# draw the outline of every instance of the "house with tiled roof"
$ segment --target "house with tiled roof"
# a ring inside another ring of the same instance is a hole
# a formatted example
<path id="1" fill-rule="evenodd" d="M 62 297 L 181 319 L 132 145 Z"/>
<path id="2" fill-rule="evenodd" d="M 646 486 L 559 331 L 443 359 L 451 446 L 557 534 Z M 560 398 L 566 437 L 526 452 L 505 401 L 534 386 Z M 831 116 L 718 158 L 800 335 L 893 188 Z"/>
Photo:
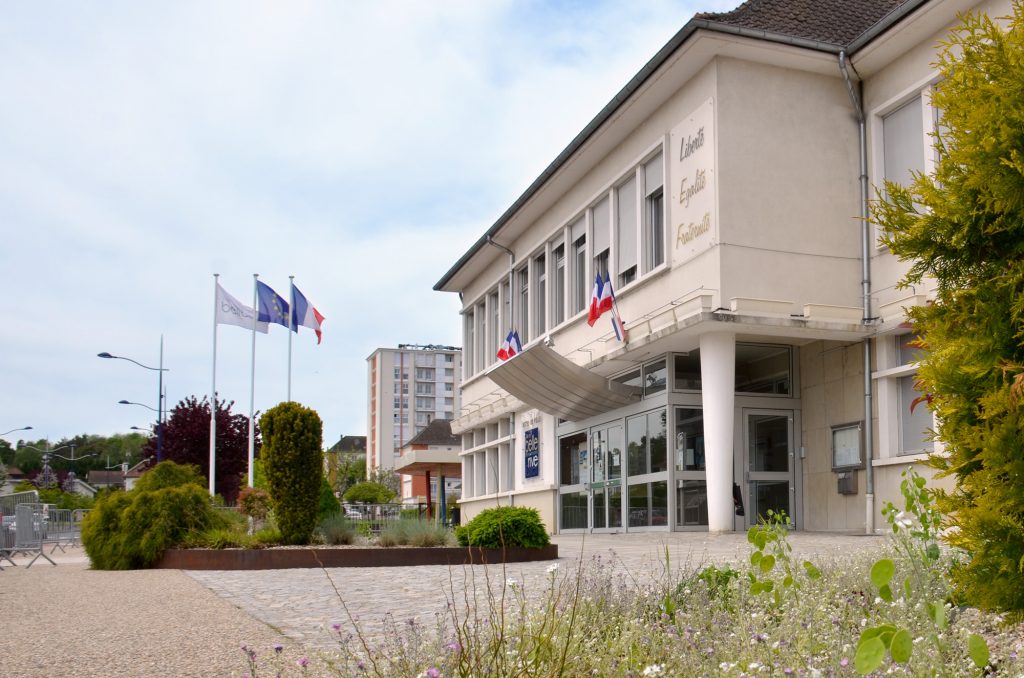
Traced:
<path id="1" fill-rule="evenodd" d="M 770 510 L 785 512 L 796 529 L 873 534 L 883 523 L 880 507 L 899 498 L 900 474 L 910 466 L 930 477 L 922 461 L 938 447 L 930 438 L 931 414 L 926 408 L 914 408 L 916 357 L 905 309 L 927 303 L 935 291 L 927 285 L 904 289 L 897 284 L 907 267 L 882 246 L 866 212 L 882 181 L 908 182 L 913 172 L 931 172 L 936 156 L 930 141 L 940 115 L 929 104 L 938 44 L 966 10 L 1008 15 L 1009 2 L 963 0 L 750 0 L 730 12 L 695 15 L 654 55 L 436 283 L 435 290 L 460 294 L 463 337 L 462 404 L 450 427 L 461 439 L 464 519 L 497 504 L 533 505 L 552 531 L 744 530 Z M 501 346 L 511 330 L 517 330 L 524 349 L 506 360 Z"/>
<path id="2" fill-rule="evenodd" d="M 421 503 L 432 504 L 453 495 L 459 496 L 461 489 L 461 439 L 452 433 L 450 420 L 435 418 L 401 448 L 401 456 L 396 462 L 395 470 L 402 476 L 402 502 L 407 503 Z M 445 488 L 441 494 L 438 488 Z"/>

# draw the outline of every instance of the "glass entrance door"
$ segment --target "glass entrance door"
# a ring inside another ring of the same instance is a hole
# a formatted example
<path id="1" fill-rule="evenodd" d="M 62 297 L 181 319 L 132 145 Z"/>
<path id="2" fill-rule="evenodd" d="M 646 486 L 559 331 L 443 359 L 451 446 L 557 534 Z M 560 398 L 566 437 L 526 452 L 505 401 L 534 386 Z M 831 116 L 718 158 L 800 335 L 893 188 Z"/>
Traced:
<path id="1" fill-rule="evenodd" d="M 744 460 L 747 507 L 745 513 L 748 527 L 754 524 L 770 510 L 777 512 L 784 511 L 792 524 L 794 513 L 794 470 L 793 411 L 744 410 L 744 427 L 745 449 Z"/>
<path id="2" fill-rule="evenodd" d="M 592 460 L 590 489 L 591 493 L 591 529 L 596 530 L 619 530 L 623 524 L 622 488 L 623 442 L 623 431 L 621 423 L 592 430 L 591 437 Z"/>

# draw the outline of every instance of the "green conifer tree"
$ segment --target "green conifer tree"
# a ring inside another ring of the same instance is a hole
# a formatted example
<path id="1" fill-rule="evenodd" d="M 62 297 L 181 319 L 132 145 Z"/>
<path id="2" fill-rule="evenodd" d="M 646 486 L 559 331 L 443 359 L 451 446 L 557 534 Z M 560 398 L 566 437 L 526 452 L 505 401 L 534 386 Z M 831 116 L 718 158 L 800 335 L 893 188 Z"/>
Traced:
<path id="1" fill-rule="evenodd" d="M 941 48 L 938 65 L 941 76 L 931 101 L 942 117 L 935 138 L 937 165 L 934 176 L 917 176 L 909 188 L 886 182 L 886 198 L 873 204 L 873 220 L 883 228 L 885 244 L 899 257 L 913 263 L 903 282 L 912 286 L 931 279 L 938 285 L 935 303 L 910 312 L 927 354 L 919 366 L 920 387 L 937 417 L 937 435 L 947 453 L 932 460 L 942 474 L 956 478 L 955 490 L 940 494 L 939 504 L 949 519 L 948 542 L 965 550 L 970 559 L 954 571 L 954 582 L 968 601 L 983 608 L 1024 613 L 1024 7 L 1017 1 L 1011 17 L 997 20 L 978 14 L 967 16 Z"/>

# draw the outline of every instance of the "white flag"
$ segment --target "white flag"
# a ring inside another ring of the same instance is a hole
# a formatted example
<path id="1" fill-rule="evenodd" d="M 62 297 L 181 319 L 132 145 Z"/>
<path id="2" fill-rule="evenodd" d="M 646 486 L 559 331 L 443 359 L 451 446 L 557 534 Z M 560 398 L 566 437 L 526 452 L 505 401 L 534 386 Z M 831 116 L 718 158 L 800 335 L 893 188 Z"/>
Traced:
<path id="1" fill-rule="evenodd" d="M 218 282 L 217 287 L 216 312 L 216 323 L 233 325 L 252 330 L 255 317 L 253 309 L 241 303 L 221 287 Z M 262 333 L 268 333 L 268 322 L 256 322 L 255 329 Z"/>

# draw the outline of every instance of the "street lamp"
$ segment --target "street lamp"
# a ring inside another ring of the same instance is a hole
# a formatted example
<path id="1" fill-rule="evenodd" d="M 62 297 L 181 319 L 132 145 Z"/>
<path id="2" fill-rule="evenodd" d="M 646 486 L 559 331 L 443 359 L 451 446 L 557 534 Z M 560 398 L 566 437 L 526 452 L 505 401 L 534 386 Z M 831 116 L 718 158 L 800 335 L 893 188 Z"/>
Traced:
<path id="1" fill-rule="evenodd" d="M 159 463 L 162 459 L 164 395 L 163 390 L 163 372 L 170 370 L 163 367 L 163 334 L 160 338 L 159 367 L 150 367 L 135 360 L 127 357 L 113 355 L 107 352 L 97 354 L 99 358 L 112 359 L 120 359 L 125 360 L 145 369 L 158 372 L 158 406 L 154 411 L 158 413 L 157 434 L 157 462 Z M 123 403 L 128 401 L 120 401 Z"/>
<path id="2" fill-rule="evenodd" d="M 158 413 L 159 415 L 159 411 L 149 406 L 139 402 L 129 401 L 123 399 L 118 401 L 118 404 L 129 405 L 137 405 Z M 137 429 L 138 427 L 133 426 L 132 429 Z"/>
<path id="3" fill-rule="evenodd" d="M 31 426 L 24 426 L 26 427 L 15 428 L 3 433 L 0 433 L 0 437 L 1 436 L 7 435 L 14 432 L 21 431 L 31 430 L 34 428 Z"/>
<path id="4" fill-rule="evenodd" d="M 67 461 L 73 462 L 95 456 L 95 453 L 90 453 L 86 455 L 75 457 L 74 452 L 76 445 L 66 445 L 50 450 L 48 440 L 46 450 L 30 445 L 22 445 L 20 449 L 26 448 L 35 450 L 42 453 L 42 462 L 43 466 L 40 472 L 40 478 L 38 481 L 41 487 L 49 488 L 55 482 L 54 478 L 54 474 L 49 462 L 52 457 L 63 459 Z M 56 453 L 57 451 L 71 448 L 71 457 L 67 457 Z M 70 470 L 69 475 L 74 477 L 74 472 Z"/>

